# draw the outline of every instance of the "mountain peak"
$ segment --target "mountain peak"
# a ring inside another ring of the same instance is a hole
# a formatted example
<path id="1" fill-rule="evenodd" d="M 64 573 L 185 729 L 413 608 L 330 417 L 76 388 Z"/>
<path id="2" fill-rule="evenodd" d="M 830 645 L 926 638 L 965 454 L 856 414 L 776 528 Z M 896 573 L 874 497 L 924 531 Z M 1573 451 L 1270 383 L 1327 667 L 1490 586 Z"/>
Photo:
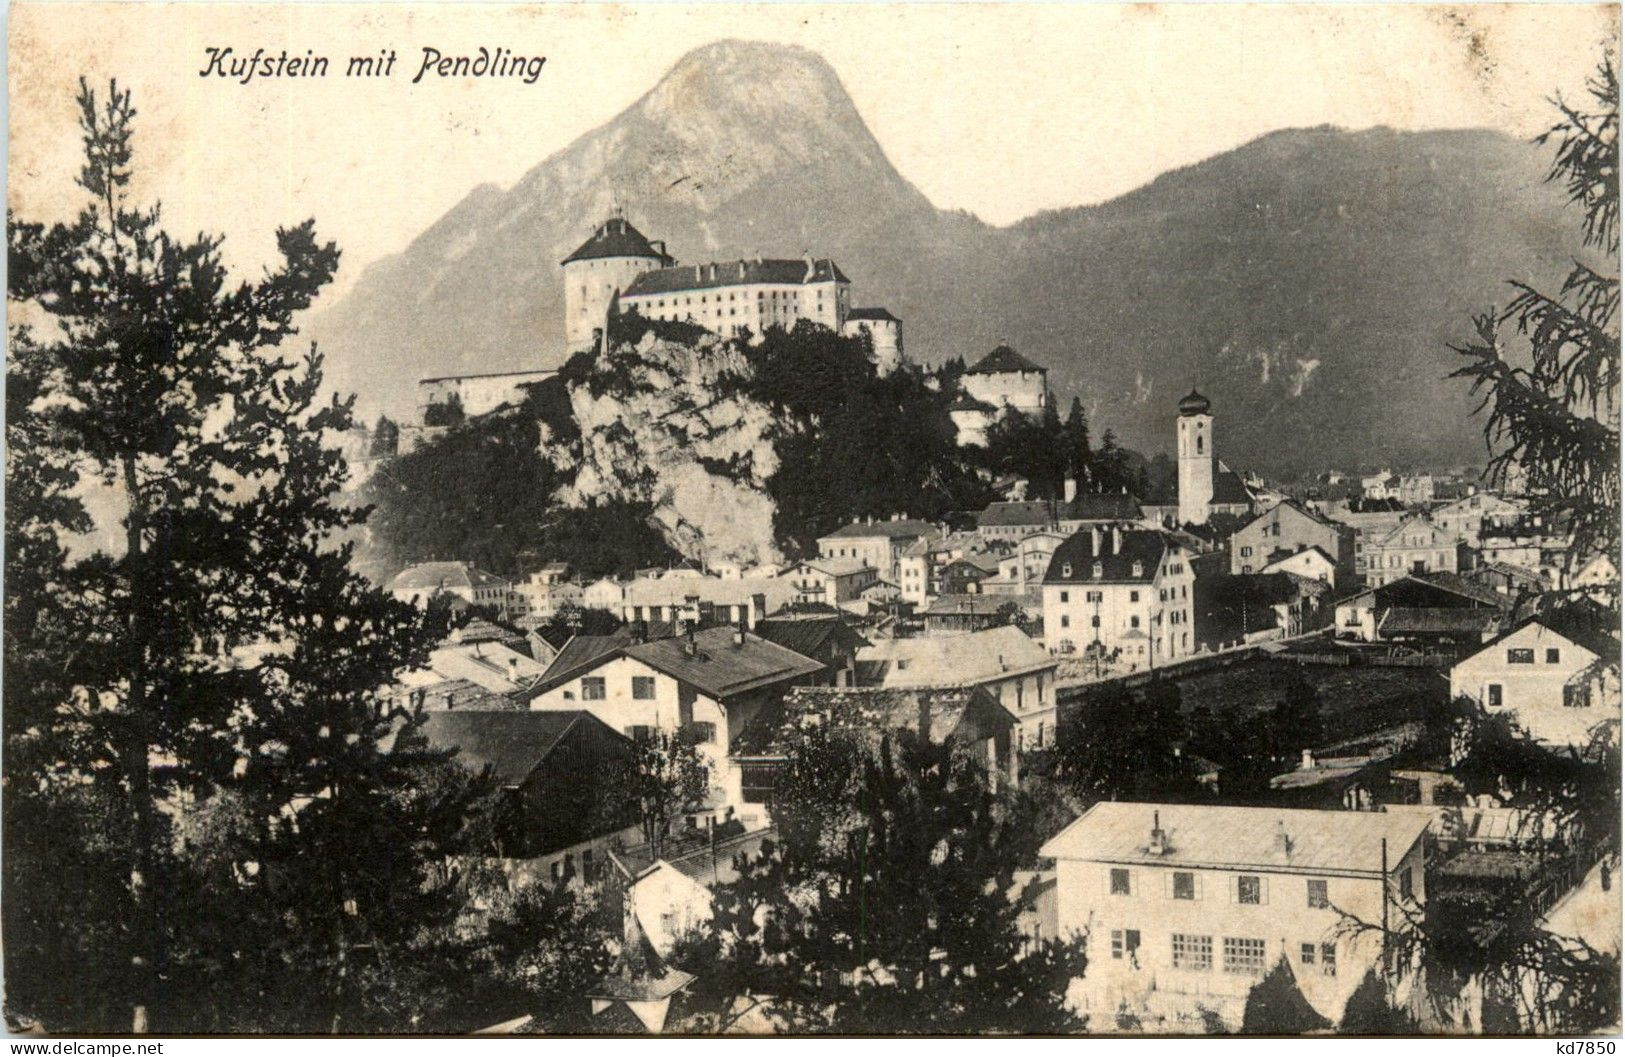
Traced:
<path id="1" fill-rule="evenodd" d="M 746 40 L 730 39 L 699 47 L 684 55 L 634 109 L 638 115 L 660 125 L 682 127 L 709 118 L 726 118 L 754 124 L 770 120 L 793 120 L 800 126 L 777 126 L 781 133 L 806 131 L 806 123 L 832 124 L 848 132 L 860 129 L 867 133 L 853 103 L 832 67 L 819 54 L 799 47 Z"/>

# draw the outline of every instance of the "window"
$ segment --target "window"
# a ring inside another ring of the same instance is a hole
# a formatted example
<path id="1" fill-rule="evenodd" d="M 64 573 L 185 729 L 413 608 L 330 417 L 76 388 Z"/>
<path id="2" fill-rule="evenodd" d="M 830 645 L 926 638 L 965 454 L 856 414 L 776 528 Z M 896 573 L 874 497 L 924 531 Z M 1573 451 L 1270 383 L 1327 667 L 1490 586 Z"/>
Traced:
<path id="1" fill-rule="evenodd" d="M 1195 874 L 1188 872 L 1174 872 L 1172 882 L 1172 888 L 1173 898 L 1180 900 L 1195 900 L 1196 894 Z"/>
<path id="2" fill-rule="evenodd" d="M 1101 619 L 1098 614 L 1091 617 L 1091 627 L 1098 629 L 1101 625 Z"/>
<path id="3" fill-rule="evenodd" d="M 581 682 L 582 700 L 606 700 L 606 685 L 604 677 L 584 677 Z"/>
<path id="4" fill-rule="evenodd" d="M 1120 960 L 1127 954 L 1132 961 L 1140 945 L 1141 938 L 1139 930 L 1113 930 L 1111 934 L 1111 957 Z"/>
<path id="5" fill-rule="evenodd" d="M 1308 879 L 1307 884 L 1307 907 L 1321 909 L 1330 907 L 1328 893 L 1328 882 L 1323 879 Z"/>
<path id="6" fill-rule="evenodd" d="M 1534 664 L 1534 650 L 1530 648 L 1512 648 L 1507 650 L 1507 664 Z"/>
<path id="7" fill-rule="evenodd" d="M 1130 617 L 1130 624 L 1131 628 L 1139 628 L 1141 625 L 1141 619 L 1139 615 L 1135 615 Z"/>
<path id="8" fill-rule="evenodd" d="M 1060 602 L 1064 604 L 1069 602 L 1069 592 L 1063 590 L 1060 594 Z"/>
<path id="9" fill-rule="evenodd" d="M 716 742 L 716 726 L 714 722 L 698 721 L 690 724 L 690 729 L 697 742 L 706 744 Z"/>
<path id="10" fill-rule="evenodd" d="M 1072 577 L 1072 565 L 1069 563 L 1063 563 L 1062 570 L 1062 575 L 1065 577 Z"/>
<path id="11" fill-rule="evenodd" d="M 1261 974 L 1265 967 L 1265 941 L 1261 939 L 1225 937 L 1223 943 L 1224 972 L 1236 974 Z"/>
<path id="12" fill-rule="evenodd" d="M 1110 894 L 1115 895 L 1131 895 L 1131 884 L 1130 871 L 1125 868 L 1111 868 L 1110 873 Z"/>
<path id="13" fill-rule="evenodd" d="M 655 677 L 643 676 L 633 676 L 632 681 L 632 695 L 635 700 L 655 700 Z"/>
<path id="14" fill-rule="evenodd" d="M 1488 707 L 1501 707 L 1503 704 L 1503 688 L 1501 684 L 1489 684 L 1487 688 L 1488 694 Z"/>
<path id="15" fill-rule="evenodd" d="M 1203 936 L 1183 934 L 1172 934 L 1172 964 L 1174 968 L 1201 971 L 1211 970 L 1213 962 L 1212 936 Z"/>
<path id="16" fill-rule="evenodd" d="M 1236 878 L 1237 903 L 1256 905 L 1262 903 L 1262 880 L 1257 876 L 1243 875 Z"/>
<path id="17" fill-rule="evenodd" d="M 1249 546 L 1243 546 L 1240 550 L 1241 557 L 1250 557 L 1252 554 L 1252 548 Z"/>
<path id="18" fill-rule="evenodd" d="M 1092 575 L 1094 579 L 1102 579 L 1104 573 L 1103 564 L 1099 562 L 1095 562 L 1092 567 Z"/>
<path id="19" fill-rule="evenodd" d="M 1086 592 L 1086 602 L 1096 604 L 1102 603 L 1103 599 L 1103 593 L 1096 591 Z"/>
<path id="20" fill-rule="evenodd" d="M 1131 574 L 1137 578 L 1143 575 L 1144 568 L 1142 563 L 1137 561 L 1133 563 L 1131 570 Z M 1134 591 L 1132 601 L 1138 601 L 1138 593 Z"/>
<path id="21" fill-rule="evenodd" d="M 1313 966 L 1316 962 L 1316 944 L 1312 943 L 1301 943 L 1301 964 L 1308 966 Z"/>
<path id="22" fill-rule="evenodd" d="M 1334 943 L 1322 943 L 1320 949 L 1323 976 L 1336 976 L 1337 968 L 1336 948 Z"/>
<path id="23" fill-rule="evenodd" d="M 1070 619 L 1068 615 L 1063 614 L 1060 619 L 1060 626 L 1063 628 L 1070 628 Z"/>
<path id="24" fill-rule="evenodd" d="M 1130 596 L 1129 601 L 1132 603 L 1136 603 L 1140 601 L 1139 595 L 1139 591 L 1130 591 Z M 1138 575 L 1138 568 L 1137 566 L 1135 575 Z"/>
<path id="25" fill-rule="evenodd" d="M 648 725 L 632 725 L 623 729 L 626 736 L 636 742 L 642 742 L 647 741 L 653 737 L 653 727 Z"/>
<path id="26" fill-rule="evenodd" d="M 1550 664 L 1555 664 L 1560 663 L 1560 649 L 1556 648 L 1548 648 L 1545 652 L 1545 663 Z"/>

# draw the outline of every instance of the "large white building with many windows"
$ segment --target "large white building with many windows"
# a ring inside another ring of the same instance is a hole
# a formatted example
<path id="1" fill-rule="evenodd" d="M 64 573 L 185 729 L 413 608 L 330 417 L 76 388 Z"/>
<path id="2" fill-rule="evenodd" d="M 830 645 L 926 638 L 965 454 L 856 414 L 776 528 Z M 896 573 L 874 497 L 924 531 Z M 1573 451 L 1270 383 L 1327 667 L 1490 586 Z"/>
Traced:
<path id="1" fill-rule="evenodd" d="M 1285 958 L 1309 1004 L 1335 1024 L 1366 971 L 1380 962 L 1380 928 L 1397 929 L 1425 904 L 1426 812 L 1386 813 L 1100 802 L 1044 845 L 1039 854 L 1056 862 L 1056 921 L 1061 937 L 1088 931 L 1088 972 L 1068 992 L 1095 1031 L 1109 1032 L 1134 1022 L 1147 1032 L 1207 1031 L 1203 1010 L 1238 1030 L 1248 991 L 1278 962 Z M 1341 926 L 1346 915 L 1372 928 L 1355 934 Z"/>
<path id="2" fill-rule="evenodd" d="M 1154 530 L 1095 527 L 1074 533 L 1055 550 L 1043 580 L 1044 637 L 1049 648 L 1059 653 L 1096 653 L 1133 671 L 1155 666 L 1193 654 L 1197 644 L 1192 620 L 1194 580 L 1190 551 L 1169 534 Z"/>

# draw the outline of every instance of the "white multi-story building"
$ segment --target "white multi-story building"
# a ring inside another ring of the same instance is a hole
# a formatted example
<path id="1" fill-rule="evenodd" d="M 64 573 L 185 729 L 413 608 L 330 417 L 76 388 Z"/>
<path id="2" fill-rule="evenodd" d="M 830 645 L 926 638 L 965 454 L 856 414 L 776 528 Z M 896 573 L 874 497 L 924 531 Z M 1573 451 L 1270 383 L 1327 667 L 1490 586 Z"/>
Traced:
<path id="1" fill-rule="evenodd" d="M 473 605 L 495 610 L 502 619 L 515 619 L 524 616 L 527 607 L 524 598 L 514 590 L 509 581 L 479 569 L 467 562 L 447 561 L 419 563 L 404 570 L 391 581 L 388 591 L 398 600 L 426 607 L 436 594 L 453 596 Z"/>
<path id="2" fill-rule="evenodd" d="M 1416 515 L 1402 521 L 1383 536 L 1370 540 L 1365 546 L 1363 555 L 1366 563 L 1365 582 L 1371 586 L 1379 586 L 1409 575 L 1436 572 L 1459 572 L 1461 553 L 1457 535 L 1421 515 Z"/>
<path id="3" fill-rule="evenodd" d="M 1012 409 L 1031 418 L 1041 418 L 1051 401 L 1046 369 L 1023 356 L 1008 345 L 1001 344 L 969 368 L 961 379 L 961 396 L 950 408 L 950 416 L 957 428 L 957 442 L 962 446 L 986 446 L 987 430 L 1002 416 Z"/>
<path id="4" fill-rule="evenodd" d="M 826 559 L 858 559 L 877 570 L 881 577 L 893 583 L 902 584 L 899 562 L 916 542 L 936 540 L 941 534 L 936 526 L 921 520 L 896 515 L 886 520 L 856 519 L 818 540 L 820 558 Z"/>
<path id="5" fill-rule="evenodd" d="M 1044 638 L 1052 650 L 1064 653 L 1092 650 L 1109 657 L 1115 655 L 1131 670 L 1152 667 L 1193 654 L 1197 645 L 1192 623 L 1194 578 L 1190 551 L 1170 535 L 1149 529 L 1094 528 L 1073 534 L 1055 550 L 1043 581 Z"/>
<path id="6" fill-rule="evenodd" d="M 1492 714 L 1510 713 L 1515 722 L 1539 742 L 1562 749 L 1587 746 L 1599 725 L 1610 724 L 1617 730 L 1620 719 L 1619 643 L 1577 621 L 1554 614 L 1528 620 L 1459 662 L 1450 672 L 1451 697 L 1473 699 Z"/>
<path id="7" fill-rule="evenodd" d="M 640 275 L 676 264 L 662 242 L 648 240 L 616 210 L 580 247 L 562 262 L 565 284 L 565 342 L 568 351 L 576 351 L 592 344 L 595 331 L 605 326 L 608 313 L 617 295 L 627 289 Z"/>
<path id="8" fill-rule="evenodd" d="M 1396 931 L 1425 906 L 1426 812 L 1385 813 L 1101 802 L 1044 845 L 1039 855 L 1055 860 L 1057 921 L 1060 936 L 1088 932 L 1088 972 L 1068 993 L 1090 1018 L 1091 1030 L 1113 1031 L 1119 1013 L 1131 1014 L 1146 1032 L 1204 1031 L 1203 1009 L 1218 1015 L 1230 1031 L 1239 1029 L 1248 991 L 1277 963 L 1285 958 L 1306 1000 L 1333 1024 L 1369 968 L 1380 965 L 1383 927 Z M 1370 927 L 1350 934 L 1344 915 Z"/>

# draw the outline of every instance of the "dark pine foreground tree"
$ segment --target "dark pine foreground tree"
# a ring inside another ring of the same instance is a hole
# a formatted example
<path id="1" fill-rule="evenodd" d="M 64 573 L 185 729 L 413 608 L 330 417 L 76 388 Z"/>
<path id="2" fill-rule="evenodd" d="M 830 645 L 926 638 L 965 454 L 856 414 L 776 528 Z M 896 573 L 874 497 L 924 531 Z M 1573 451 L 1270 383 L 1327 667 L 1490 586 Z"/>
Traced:
<path id="1" fill-rule="evenodd" d="M 375 591 L 349 570 L 349 550 L 331 542 L 366 515 L 336 502 L 346 471 L 333 441 L 352 425 L 349 402 L 319 400 L 321 358 L 283 352 L 294 318 L 332 277 L 340 255 L 306 223 L 277 232 L 280 262 L 255 283 L 230 284 L 214 237 L 177 240 L 162 230 L 159 209 L 130 201 L 134 106 L 115 83 L 103 97 L 81 84 L 85 206 L 73 222 L 48 227 L 9 218 L 10 298 L 49 323 L 13 334 L 8 376 L 5 830 L 5 944 L 8 1014 L 67 1032 L 411 1030 L 429 1023 L 458 967 L 447 853 L 458 848 L 479 783 L 399 734 L 418 721 L 378 694 L 402 665 L 421 662 L 436 635 L 417 612 Z M 86 488 L 107 496 L 122 529 L 117 545 L 84 556 L 63 543 L 91 522 L 77 498 Z"/>
<path id="2" fill-rule="evenodd" d="M 710 1009 L 689 1027 L 725 1031 L 743 1011 L 760 1010 L 785 1029 L 799 1032 L 976 1034 L 1075 1033 L 1085 1026 L 1066 1004 L 1067 985 L 1086 971 L 1082 939 L 1035 941 L 1024 933 L 1019 920 L 1029 888 L 1016 879 L 1022 823 L 991 789 L 980 763 L 902 732 L 874 747 L 845 732 L 813 728 L 794 744 L 773 808 L 782 841 L 745 866 L 738 880 L 718 890 L 711 937 L 686 953 L 696 970 L 704 969 L 696 1005 Z"/>
<path id="3" fill-rule="evenodd" d="M 1590 102 L 1577 106 L 1558 100 L 1561 118 L 1538 142 L 1556 145 L 1556 158 L 1548 180 L 1562 185 L 1580 211 L 1583 243 L 1592 261 L 1578 261 L 1555 294 L 1515 282 L 1516 296 L 1504 309 L 1476 318 L 1477 339 L 1458 350 L 1468 359 L 1455 375 L 1468 379 L 1487 412 L 1486 435 L 1493 453 L 1491 475 L 1502 481 L 1513 466 L 1523 468 L 1537 508 L 1551 516 L 1570 519 L 1575 536 L 1571 553 L 1580 561 L 1594 553 L 1618 554 L 1620 517 L 1618 402 L 1620 355 L 1618 79 L 1612 60 L 1605 59 L 1588 85 Z M 1503 336 L 1510 325 L 1522 341 L 1514 348 Z"/>

